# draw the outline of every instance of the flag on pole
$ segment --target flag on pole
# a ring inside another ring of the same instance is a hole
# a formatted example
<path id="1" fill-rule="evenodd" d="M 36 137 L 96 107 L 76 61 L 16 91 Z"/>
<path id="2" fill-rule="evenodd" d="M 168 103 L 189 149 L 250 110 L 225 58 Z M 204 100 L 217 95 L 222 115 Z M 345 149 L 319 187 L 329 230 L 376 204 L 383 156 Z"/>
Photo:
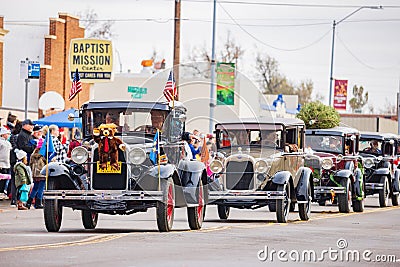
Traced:
<path id="1" fill-rule="evenodd" d="M 81 91 L 82 91 L 82 85 L 81 85 L 79 73 L 77 68 L 76 70 L 72 84 L 69 96 L 69 101 L 72 101 L 75 96 Z"/>
<path id="2" fill-rule="evenodd" d="M 172 70 L 171 70 L 167 81 L 165 85 L 163 93 L 165 97 L 168 102 L 174 101 L 177 96 L 177 90 L 174 77 Z"/>
<path id="3" fill-rule="evenodd" d="M 154 137 L 152 150 L 151 151 L 149 157 L 153 164 L 158 164 L 159 146 L 159 131 L 157 128 L 157 131 Z"/>
<path id="4" fill-rule="evenodd" d="M 48 159 L 48 162 L 50 162 L 52 158 L 56 155 L 54 146 L 53 142 L 52 137 L 49 132 L 49 129 L 48 131 L 39 152 L 41 155 L 47 159 Z"/>

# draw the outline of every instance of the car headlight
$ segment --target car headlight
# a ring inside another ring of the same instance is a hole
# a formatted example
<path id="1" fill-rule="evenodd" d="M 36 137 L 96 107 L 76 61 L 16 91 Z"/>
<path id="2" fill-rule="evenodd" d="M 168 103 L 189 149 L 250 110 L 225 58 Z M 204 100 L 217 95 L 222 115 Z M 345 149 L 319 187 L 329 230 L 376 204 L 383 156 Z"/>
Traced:
<path id="1" fill-rule="evenodd" d="M 212 160 L 210 164 L 210 168 L 213 173 L 218 173 L 222 171 L 223 167 L 223 163 L 219 160 Z"/>
<path id="2" fill-rule="evenodd" d="M 374 160 L 372 158 L 368 158 L 364 160 L 364 167 L 367 168 L 372 168 L 374 165 Z"/>
<path id="3" fill-rule="evenodd" d="M 141 164 L 145 161 L 146 157 L 146 153 L 143 149 L 136 147 L 130 151 L 128 157 L 129 155 L 129 161 L 134 164 Z"/>
<path id="4" fill-rule="evenodd" d="M 78 146 L 73 149 L 71 153 L 71 158 L 74 162 L 78 164 L 82 164 L 87 161 L 89 155 L 88 151 L 85 147 L 81 146 Z"/>
<path id="5" fill-rule="evenodd" d="M 333 163 L 332 159 L 328 158 L 324 159 L 323 158 L 321 165 L 323 169 L 328 170 L 332 168 L 333 167 Z"/>
<path id="6" fill-rule="evenodd" d="M 264 160 L 258 160 L 255 164 L 255 170 L 260 173 L 263 173 L 267 171 L 269 166 L 268 167 L 268 163 Z"/>
<path id="7" fill-rule="evenodd" d="M 339 162 L 344 159 L 342 158 L 345 157 L 341 154 L 339 154 L 338 156 L 337 154 L 336 161 Z"/>

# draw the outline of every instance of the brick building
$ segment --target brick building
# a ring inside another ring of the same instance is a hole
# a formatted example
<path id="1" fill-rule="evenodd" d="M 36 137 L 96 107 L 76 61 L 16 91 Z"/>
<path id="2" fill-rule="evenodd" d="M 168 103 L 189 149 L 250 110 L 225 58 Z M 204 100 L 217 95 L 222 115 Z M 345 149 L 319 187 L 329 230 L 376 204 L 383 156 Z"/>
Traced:
<path id="1" fill-rule="evenodd" d="M 59 13 L 57 18 L 50 18 L 48 26 L 47 35 L 45 29 L 35 31 L 32 26 L 29 28 L 15 27 L 8 30 L 4 29 L 4 18 L 0 16 L 0 117 L 5 118 L 10 111 L 20 119 L 24 119 L 23 96 L 23 81 L 19 76 L 19 60 L 22 60 L 29 55 L 30 60 L 37 60 L 41 63 L 40 78 L 38 82 L 33 80 L 29 83 L 28 106 L 28 117 L 32 119 L 43 117 L 42 113 L 38 108 L 38 101 L 41 95 L 49 91 L 54 91 L 60 94 L 65 99 L 65 110 L 73 107 L 77 108 L 89 99 L 89 89 L 90 85 L 83 83 L 83 89 L 79 96 L 79 105 L 77 96 L 72 102 L 68 100 L 69 93 L 71 86 L 71 80 L 69 74 L 69 51 L 70 40 L 74 38 L 83 38 L 85 33 L 85 29 L 79 26 L 79 17 L 64 13 Z M 6 68 L 8 73 L 5 78 L 3 70 Z M 8 46 L 4 50 L 4 43 Z M 9 97 L 4 98 L 5 94 Z M 4 36 L 9 33 L 6 38 Z"/>
<path id="2" fill-rule="evenodd" d="M 49 35 L 45 35 L 44 52 L 44 64 L 41 68 L 39 90 L 39 97 L 48 91 L 55 91 L 62 95 L 65 101 L 65 110 L 73 107 L 78 108 L 78 100 L 80 105 L 89 99 L 89 84 L 82 84 L 83 88 L 81 93 L 71 101 L 68 100 L 71 84 L 68 59 L 69 59 L 70 43 L 71 39 L 84 37 L 84 28 L 79 26 L 79 18 L 65 13 L 59 13 L 59 18 L 50 18 Z"/>

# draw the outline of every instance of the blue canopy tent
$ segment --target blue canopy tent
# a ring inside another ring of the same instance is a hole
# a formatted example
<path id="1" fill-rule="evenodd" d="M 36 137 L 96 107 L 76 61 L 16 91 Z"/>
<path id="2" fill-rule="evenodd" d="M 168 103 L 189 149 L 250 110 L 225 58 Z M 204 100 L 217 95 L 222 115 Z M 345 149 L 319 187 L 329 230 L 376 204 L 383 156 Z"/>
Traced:
<path id="1" fill-rule="evenodd" d="M 81 128 L 82 126 L 82 121 L 80 117 L 79 118 L 79 114 L 78 110 L 72 108 L 58 113 L 34 121 L 35 124 L 44 125 L 49 125 L 54 124 L 58 126 L 59 127 L 66 127 L 71 128 L 76 127 Z M 75 118 L 72 122 L 68 120 L 68 114 L 73 113 Z"/>

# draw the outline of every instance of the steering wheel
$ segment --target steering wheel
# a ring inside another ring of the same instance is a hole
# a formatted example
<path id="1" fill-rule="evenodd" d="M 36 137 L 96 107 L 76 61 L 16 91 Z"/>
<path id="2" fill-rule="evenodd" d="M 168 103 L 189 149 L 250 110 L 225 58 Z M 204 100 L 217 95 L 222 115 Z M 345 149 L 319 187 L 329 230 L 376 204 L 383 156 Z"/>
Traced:
<path id="1" fill-rule="evenodd" d="M 134 130 L 134 132 L 140 132 L 151 133 L 155 133 L 157 129 L 153 126 L 151 125 L 143 125 L 136 127 Z"/>

